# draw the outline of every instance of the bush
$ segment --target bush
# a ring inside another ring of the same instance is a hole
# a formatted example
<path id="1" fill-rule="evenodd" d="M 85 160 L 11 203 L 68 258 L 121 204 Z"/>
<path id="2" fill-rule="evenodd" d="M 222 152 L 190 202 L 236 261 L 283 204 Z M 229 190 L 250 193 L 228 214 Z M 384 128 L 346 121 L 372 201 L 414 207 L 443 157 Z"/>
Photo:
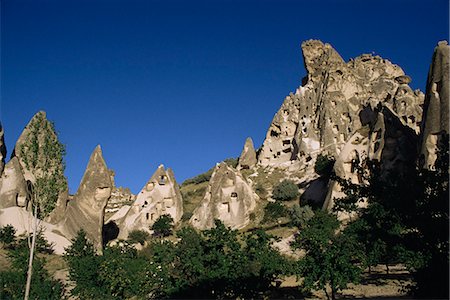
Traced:
<path id="1" fill-rule="evenodd" d="M 327 177 L 331 175 L 334 166 L 335 160 L 334 158 L 326 155 L 319 154 L 316 159 L 314 169 L 317 174 L 321 176 Z"/>
<path id="2" fill-rule="evenodd" d="M 291 208 L 289 212 L 292 224 L 300 229 L 305 228 L 306 225 L 309 220 L 314 216 L 314 212 L 311 207 L 307 205 L 305 206 L 301 206 L 297 204 Z"/>
<path id="3" fill-rule="evenodd" d="M 148 232 L 143 230 L 134 230 L 130 232 L 128 236 L 128 241 L 132 243 L 138 243 L 142 245 L 144 245 L 146 240 L 148 240 L 150 236 Z"/>
<path id="4" fill-rule="evenodd" d="M 154 231 L 154 235 L 156 236 L 163 237 L 169 236 L 172 232 L 173 224 L 173 218 L 168 214 L 164 214 L 166 215 L 161 215 L 155 222 L 150 229 Z"/>
<path id="5" fill-rule="evenodd" d="M 266 222 L 271 221 L 275 221 L 278 219 L 287 215 L 287 211 L 285 207 L 282 203 L 278 202 L 270 202 L 265 206 L 264 213 L 264 221 Z"/>
<path id="6" fill-rule="evenodd" d="M 274 188 L 272 197 L 276 200 L 284 201 L 288 201 L 293 200 L 299 196 L 299 192 L 298 188 L 296 184 L 290 180 L 284 180 L 280 183 Z"/>
<path id="7" fill-rule="evenodd" d="M 5 246 L 9 248 L 15 241 L 15 235 L 16 231 L 14 227 L 10 225 L 6 225 L 0 229 L 0 242 L 4 244 Z"/>

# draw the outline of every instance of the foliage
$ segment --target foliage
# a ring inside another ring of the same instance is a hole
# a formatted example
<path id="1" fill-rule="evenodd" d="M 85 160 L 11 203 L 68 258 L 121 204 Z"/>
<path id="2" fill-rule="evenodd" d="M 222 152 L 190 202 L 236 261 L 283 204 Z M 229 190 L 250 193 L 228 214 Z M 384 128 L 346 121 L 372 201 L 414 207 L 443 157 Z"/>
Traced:
<path id="1" fill-rule="evenodd" d="M 298 227 L 300 229 L 304 228 L 309 220 L 314 216 L 314 212 L 312 208 L 308 205 L 302 206 L 295 204 L 289 211 L 290 218 L 293 225 Z"/>
<path id="2" fill-rule="evenodd" d="M 128 241 L 132 243 L 138 243 L 142 245 L 144 245 L 145 241 L 149 239 L 150 235 L 147 231 L 141 230 L 134 230 L 130 232 L 128 236 Z"/>
<path id="3" fill-rule="evenodd" d="M 322 211 L 318 211 L 308 222 L 306 227 L 299 231 L 291 245 L 295 249 L 302 249 L 307 253 L 298 263 L 297 275 L 304 278 L 302 287 L 305 291 L 318 290 L 324 290 L 328 298 L 327 286 L 331 287 L 331 299 L 335 299 L 337 291 L 345 288 L 351 282 L 355 283 L 359 280 L 361 272 L 361 267 L 357 263 L 360 259 L 362 255 L 360 248 L 353 236 L 342 232 L 338 232 L 340 223 L 335 216 Z"/>
<path id="4" fill-rule="evenodd" d="M 29 248 L 27 238 L 21 237 L 17 242 L 15 238 L 9 245 L 8 250 L 8 257 L 11 262 L 12 268 L 6 271 L 0 271 L 0 299 L 23 299 L 25 292 L 25 288 L 28 266 Z M 30 299 L 61 299 L 63 291 L 63 286 L 60 281 L 53 280 L 44 267 L 45 260 L 41 254 L 48 253 L 48 242 L 41 236 L 38 240 L 42 239 L 41 245 L 47 245 L 46 247 L 37 247 L 36 250 L 40 255 L 35 257 L 33 264 L 32 278 L 30 292 Z"/>
<path id="5" fill-rule="evenodd" d="M 173 223 L 174 223 L 173 219 L 170 214 L 166 214 L 160 216 L 151 227 L 150 229 L 154 231 L 154 235 L 160 237 L 164 237 L 168 236 L 172 233 Z"/>
<path id="6" fill-rule="evenodd" d="M 277 201 L 275 202 L 268 202 L 264 209 L 264 217 L 263 221 L 265 222 L 269 222 L 278 220 L 279 218 L 284 217 L 288 215 L 288 212 L 282 202 Z"/>
<path id="7" fill-rule="evenodd" d="M 6 225 L 0 229 L 0 242 L 4 244 L 6 247 L 7 248 L 11 247 L 12 245 L 15 241 L 15 235 L 16 231 L 14 227 L 10 225 Z"/>
<path id="8" fill-rule="evenodd" d="M 38 217 L 42 218 L 48 215 L 55 208 L 59 194 L 67 188 L 67 182 L 64 173 L 65 166 L 63 158 L 65 154 L 65 146 L 58 140 L 58 136 L 53 123 L 46 120 L 44 114 L 40 113 L 33 118 L 28 127 L 29 133 L 25 138 L 24 142 L 16 149 L 20 155 L 21 159 L 25 165 L 25 168 L 35 176 L 35 181 L 32 186 L 33 196 L 34 200 L 39 204 Z"/>
<path id="9" fill-rule="evenodd" d="M 260 198 L 265 198 L 267 193 L 267 192 L 262 183 L 258 182 L 255 187 L 255 191 Z"/>
<path id="10" fill-rule="evenodd" d="M 316 173 L 320 176 L 329 177 L 332 173 L 335 160 L 334 158 L 326 155 L 320 154 L 319 154 L 316 159 L 314 169 Z"/>
<path id="11" fill-rule="evenodd" d="M 299 192 L 298 187 L 295 183 L 290 180 L 285 179 L 274 188 L 272 197 L 276 200 L 284 201 L 288 201 L 296 199 L 299 195 Z"/>

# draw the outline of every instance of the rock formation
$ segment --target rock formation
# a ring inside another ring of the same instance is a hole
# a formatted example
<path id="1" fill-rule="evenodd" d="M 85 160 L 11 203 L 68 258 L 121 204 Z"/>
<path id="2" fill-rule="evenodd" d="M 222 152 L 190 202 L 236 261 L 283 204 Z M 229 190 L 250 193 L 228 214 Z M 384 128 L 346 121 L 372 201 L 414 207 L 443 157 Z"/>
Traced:
<path id="1" fill-rule="evenodd" d="M 421 137 L 421 165 L 427 169 L 434 169 L 434 164 L 436 160 L 440 136 L 444 133 L 449 133 L 449 65 L 450 47 L 446 41 L 438 42 L 438 46 L 435 48 L 428 76 L 427 83 Z"/>
<path id="2" fill-rule="evenodd" d="M 248 183 L 244 178 L 239 171 L 222 162 L 215 167 L 204 197 L 199 206 L 195 209 L 191 218 L 190 222 L 195 228 L 202 229 L 210 228 L 214 226 L 214 219 L 220 219 L 225 225 L 235 229 L 239 229 L 248 225 L 250 221 L 250 215 L 255 208 L 259 198 Z"/>
<path id="3" fill-rule="evenodd" d="M 85 229 L 87 236 L 93 243 L 97 251 L 101 252 L 102 246 L 102 230 L 104 223 L 104 211 L 111 194 L 112 185 L 110 176 L 110 172 L 105 163 L 100 146 L 97 146 L 91 156 L 85 172 L 77 192 L 74 196 L 72 200 L 68 202 L 64 215 L 64 219 L 60 223 L 61 230 L 66 237 L 70 239 L 74 237 L 80 229 Z"/>
<path id="4" fill-rule="evenodd" d="M 309 40 L 302 44 L 303 55 L 306 69 L 308 73 L 303 85 L 298 88 L 295 94 L 291 93 L 284 101 L 280 109 L 275 116 L 269 128 L 258 159 L 260 165 L 282 167 L 288 166 L 293 161 L 309 162 L 319 153 L 324 152 L 337 157 L 341 150 L 352 134 L 362 126 L 359 115 L 364 106 L 369 106 L 375 107 L 379 104 L 386 106 L 399 117 L 401 123 L 418 132 L 421 119 L 421 110 L 420 106 L 423 102 L 423 95 L 419 90 L 413 91 L 408 85 L 410 78 L 404 74 L 401 68 L 380 57 L 369 54 L 364 54 L 346 63 L 330 45 L 314 40 Z"/>
<path id="5" fill-rule="evenodd" d="M 27 184 L 24 178 L 19 161 L 18 161 L 17 157 L 13 157 L 6 165 L 3 172 L 2 176 L 0 178 L 0 208 L 5 208 L 15 206 L 23 207 L 27 207 L 30 196 L 27 188 Z"/>
<path id="6" fill-rule="evenodd" d="M 256 151 L 255 151 L 252 139 L 248 137 L 245 142 L 244 147 L 240 156 L 239 159 L 238 169 L 248 169 L 254 166 L 257 162 Z"/>
<path id="7" fill-rule="evenodd" d="M 59 141 L 53 124 L 47 120 L 45 112 L 41 111 L 34 115 L 21 134 L 16 143 L 12 156 L 17 158 L 26 181 L 31 183 L 34 187 L 37 178 L 45 179 L 40 182 L 46 185 L 51 182 L 51 191 L 47 193 L 46 197 L 42 197 L 38 195 L 40 207 L 40 212 L 45 218 L 56 207 L 58 199 L 68 192 L 67 180 L 64 175 L 64 171 L 65 167 L 63 159 L 64 147 Z M 50 190 L 50 185 L 40 189 L 43 190 Z"/>
<path id="8" fill-rule="evenodd" d="M 0 176 L 2 175 L 4 168 L 5 164 L 6 152 L 6 148 L 4 140 L 4 130 L 0 121 Z"/>
<path id="9" fill-rule="evenodd" d="M 117 216 L 113 216 L 110 220 L 115 220 L 120 229 L 119 238 L 126 239 L 132 230 L 149 230 L 150 226 L 162 215 L 169 214 L 177 224 L 180 221 L 183 214 L 183 200 L 173 173 L 171 169 L 165 170 L 161 164 L 140 192 L 134 202 L 123 217 L 119 219 L 120 215 L 123 214 L 123 210 L 119 210 Z"/>

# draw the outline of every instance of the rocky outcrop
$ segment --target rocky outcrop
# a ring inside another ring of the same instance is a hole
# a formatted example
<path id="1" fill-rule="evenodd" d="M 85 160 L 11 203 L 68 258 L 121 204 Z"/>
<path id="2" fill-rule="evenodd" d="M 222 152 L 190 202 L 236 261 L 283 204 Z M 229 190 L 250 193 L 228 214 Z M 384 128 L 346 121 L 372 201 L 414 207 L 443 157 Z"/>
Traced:
<path id="1" fill-rule="evenodd" d="M 4 168 L 5 164 L 6 152 L 6 146 L 4 140 L 4 130 L 0 121 L 0 176 L 2 175 Z"/>
<path id="2" fill-rule="evenodd" d="M 303 85 L 285 99 L 280 109 L 273 119 L 268 131 L 258 158 L 259 165 L 265 166 L 286 167 L 295 161 L 308 162 L 321 152 L 337 157 L 348 140 L 362 126 L 359 115 L 365 106 L 376 107 L 380 105 L 388 107 L 399 119 L 402 124 L 409 127 L 414 131 L 418 133 L 421 120 L 421 110 L 420 106 L 423 102 L 423 95 L 419 90 L 413 91 L 408 85 L 410 78 L 404 74 L 401 68 L 380 57 L 369 54 L 364 54 L 346 63 L 330 45 L 316 40 L 310 40 L 302 43 L 302 48 L 305 65 L 308 74 L 304 79 Z"/>
<path id="3" fill-rule="evenodd" d="M 256 151 L 255 151 L 252 139 L 248 137 L 245 142 L 244 147 L 240 156 L 239 159 L 238 169 L 248 169 L 256 165 L 257 162 Z"/>
<path id="4" fill-rule="evenodd" d="M 124 217 L 120 218 L 113 216 L 111 219 L 117 223 L 120 229 L 119 238 L 126 239 L 132 230 L 144 230 L 148 231 L 151 226 L 161 215 L 168 214 L 172 217 L 175 224 L 180 221 L 183 214 L 183 202 L 181 194 L 173 173 L 171 169 L 166 169 L 161 164 L 140 192 L 134 202 L 129 208 Z M 118 215 L 123 214 L 123 211 L 119 210 Z"/>
<path id="5" fill-rule="evenodd" d="M 85 230 L 88 237 L 93 243 L 99 253 L 102 249 L 102 230 L 104 223 L 104 211 L 111 194 L 113 186 L 111 181 L 110 172 L 105 163 L 100 146 L 97 146 L 91 156 L 85 172 L 77 192 L 74 196 L 72 200 L 68 202 L 64 213 L 64 217 L 59 226 L 64 235 L 70 239 L 74 237 L 80 229 Z"/>
<path id="6" fill-rule="evenodd" d="M 449 65 L 450 47 L 446 41 L 438 42 L 438 46 L 435 48 L 428 76 L 427 82 L 426 95 L 424 105 L 424 111 L 421 138 L 421 157 L 420 162 L 423 167 L 427 169 L 433 170 L 437 155 L 441 135 L 445 133 L 448 134 L 449 126 Z"/>
<path id="7" fill-rule="evenodd" d="M 45 217 L 49 215 L 56 206 L 58 199 L 68 192 L 68 187 L 67 180 L 64 174 L 65 165 L 63 159 L 64 151 L 64 147 L 59 141 L 53 123 L 46 119 L 46 112 L 40 111 L 34 115 L 21 134 L 16 143 L 12 156 L 17 158 L 20 164 L 24 179 L 34 185 L 38 177 L 45 180 L 41 181 L 46 186 L 41 188 L 41 190 L 49 190 L 45 198 L 38 195 L 40 210 L 40 214 Z"/>
<path id="8" fill-rule="evenodd" d="M 190 222 L 195 228 L 202 229 L 210 228 L 214 226 L 214 219 L 220 219 L 225 225 L 235 229 L 239 229 L 248 225 L 250 221 L 250 215 L 255 208 L 259 198 L 248 183 L 244 178 L 239 171 L 222 162 L 215 167 L 204 197 L 199 206 L 195 209 L 191 218 Z"/>
<path id="9" fill-rule="evenodd" d="M 3 174 L 0 178 L 0 208 L 5 208 L 14 206 L 27 207 L 30 197 L 30 195 L 27 188 L 27 184 L 24 178 L 19 161 L 15 156 L 6 164 Z"/>

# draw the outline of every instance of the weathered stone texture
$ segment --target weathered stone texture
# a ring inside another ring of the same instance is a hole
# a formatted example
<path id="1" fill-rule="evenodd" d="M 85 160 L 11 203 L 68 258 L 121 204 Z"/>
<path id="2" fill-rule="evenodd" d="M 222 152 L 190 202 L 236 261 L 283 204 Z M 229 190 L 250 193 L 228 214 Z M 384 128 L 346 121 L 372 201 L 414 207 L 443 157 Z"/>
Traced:
<path id="1" fill-rule="evenodd" d="M 89 239 L 93 242 L 97 251 L 101 252 L 102 248 L 102 230 L 104 223 L 104 210 L 111 195 L 111 191 L 113 187 L 109 171 L 104 160 L 100 146 L 97 146 L 91 156 L 85 172 L 77 192 L 74 196 L 72 200 L 68 202 L 64 217 L 60 224 L 61 230 L 68 239 L 73 238 L 81 228 L 85 230 Z"/>
<path id="2" fill-rule="evenodd" d="M 171 169 L 166 169 L 161 164 L 137 196 L 136 199 L 122 219 L 117 219 L 112 217 L 118 225 L 120 229 L 119 238 L 127 238 L 129 233 L 133 230 L 144 230 L 148 231 L 151 226 L 161 215 L 168 214 L 172 217 L 175 224 L 180 221 L 183 214 L 183 200 L 177 183 Z"/>
<path id="3" fill-rule="evenodd" d="M 5 208 L 14 206 L 27 207 L 30 197 L 27 187 L 27 184 L 24 178 L 19 161 L 15 156 L 6 164 L 3 174 L 0 178 L 0 208 Z"/>
<path id="4" fill-rule="evenodd" d="M 379 103 L 388 107 L 400 118 L 400 121 L 418 133 L 421 120 L 421 110 L 420 106 L 423 102 L 423 94 L 419 91 L 413 91 L 407 84 L 409 80 L 400 67 L 380 57 L 369 54 L 364 54 L 346 63 L 330 45 L 314 40 L 309 40 L 302 44 L 304 60 L 308 75 L 304 80 L 304 84 L 293 93 L 286 97 L 280 109 L 275 116 L 269 128 L 260 154 L 258 158 L 259 164 L 263 166 L 277 166 L 281 167 L 295 160 L 309 160 L 322 152 L 337 156 L 349 138 L 361 125 L 359 114 L 364 106 L 370 105 L 375 108 Z"/>
<path id="5" fill-rule="evenodd" d="M 255 151 L 252 139 L 248 137 L 245 142 L 244 147 L 240 156 L 239 159 L 238 169 L 248 169 L 256 165 L 257 162 L 256 151 Z"/>
<path id="6" fill-rule="evenodd" d="M 6 146 L 4 140 L 4 130 L 0 121 L 0 176 L 2 175 L 4 168 L 5 164 L 6 152 Z"/>
<path id="7" fill-rule="evenodd" d="M 441 41 L 436 48 L 435 48 L 428 76 L 426 94 L 424 106 L 424 112 L 421 136 L 421 163 L 424 168 L 430 169 L 434 169 L 434 164 L 436 160 L 439 146 L 440 135 L 444 133 L 449 133 L 449 65 L 450 47 L 446 41 Z"/>
<path id="8" fill-rule="evenodd" d="M 190 222 L 195 228 L 202 229 L 210 228 L 214 226 L 214 219 L 220 219 L 225 225 L 235 229 L 239 229 L 248 225 L 250 221 L 250 215 L 255 208 L 259 198 L 238 170 L 236 170 L 224 163 L 220 163 L 215 168 L 211 178 L 204 197 L 199 206 L 195 209 L 191 218 Z"/>

